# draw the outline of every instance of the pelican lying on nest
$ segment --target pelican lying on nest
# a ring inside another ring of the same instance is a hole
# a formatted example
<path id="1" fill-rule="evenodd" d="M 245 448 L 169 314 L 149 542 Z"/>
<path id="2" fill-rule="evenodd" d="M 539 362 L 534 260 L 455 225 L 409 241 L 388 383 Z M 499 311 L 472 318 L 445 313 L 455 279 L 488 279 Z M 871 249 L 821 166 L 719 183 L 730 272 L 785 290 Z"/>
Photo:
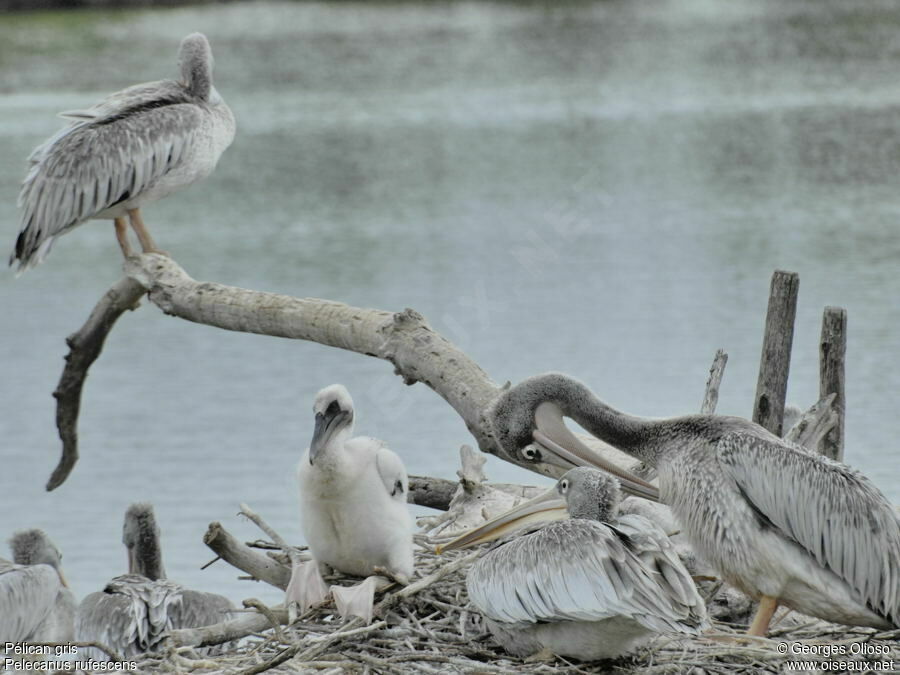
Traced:
<path id="1" fill-rule="evenodd" d="M 705 604 L 662 529 L 644 517 L 635 515 L 616 516 L 620 497 L 618 479 L 597 470 L 585 467 L 569 470 L 550 491 L 521 505 L 444 546 L 442 550 L 464 547 L 494 538 L 522 518 L 556 507 L 562 497 L 571 518 L 556 521 L 490 551 L 476 562 L 465 579 L 470 600 L 487 619 L 487 625 L 499 643 L 510 653 L 523 657 L 547 650 L 554 654 L 586 660 L 617 657 L 658 632 L 695 635 L 708 626 Z M 622 483 L 631 491 L 632 484 Z"/>
<path id="2" fill-rule="evenodd" d="M 10 546 L 13 553 L 13 563 L 0 558 L 0 645 L 10 642 L 71 642 L 74 634 L 73 625 L 75 610 L 75 601 L 61 570 L 61 553 L 42 530 L 33 529 L 15 533 L 10 540 Z"/>
<path id="3" fill-rule="evenodd" d="M 139 207 L 203 179 L 213 171 L 221 154 L 232 142 L 235 131 L 234 116 L 212 84 L 213 57 L 207 39 L 198 32 L 185 37 L 179 49 L 180 81 L 166 80 L 135 85 L 111 95 L 87 110 L 61 113 L 73 122 L 36 148 L 29 159 L 30 167 L 18 199 L 21 212 L 21 228 L 9 265 L 18 262 L 18 272 L 40 263 L 50 250 L 56 238 L 89 219 L 114 219 L 117 240 L 126 258 L 133 255 L 127 236 L 126 215 L 145 252 L 159 252 L 143 223 Z"/>
<path id="4" fill-rule="evenodd" d="M 860 472 L 776 437 L 760 426 L 738 417 L 699 415 L 662 419 L 637 418 L 609 407 L 581 383 L 560 374 L 535 376 L 504 392 L 489 414 L 495 436 L 506 452 L 522 461 L 540 463 L 547 473 L 561 466 L 591 465 L 624 474 L 591 451 L 566 428 L 562 416 L 569 416 L 591 434 L 657 469 L 661 500 L 670 506 L 697 550 L 726 580 L 761 603 L 748 633 L 764 636 L 773 613 L 780 604 L 831 622 L 885 629 L 900 625 L 900 523 L 886 497 Z"/>
<path id="5" fill-rule="evenodd" d="M 352 399 L 344 386 L 337 384 L 321 390 L 314 399 L 315 429 L 309 448 L 302 455 L 297 471 L 300 492 L 302 528 L 314 560 L 295 566 L 287 593 L 286 604 L 295 603 L 302 610 L 325 599 L 327 591 L 319 574 L 329 567 L 346 574 L 367 577 L 366 581 L 351 590 L 332 585 L 331 590 L 342 616 L 357 615 L 371 621 L 377 575 L 386 574 L 405 584 L 413 573 L 412 520 L 407 504 L 408 481 L 403 462 L 381 441 L 367 437 L 350 438 L 353 429 L 354 411 Z"/>
<path id="6" fill-rule="evenodd" d="M 166 578 L 162 560 L 159 531 L 151 504 L 138 503 L 130 506 L 126 513 L 123 531 L 123 542 L 127 549 L 129 573 L 113 578 L 102 591 L 88 594 L 79 605 L 75 621 L 76 640 L 87 642 L 98 642 L 116 651 L 119 656 L 126 658 L 157 649 L 169 629 L 200 627 L 225 621 L 233 605 L 227 598 L 216 594 L 190 590 Z M 109 655 L 92 649 L 92 658 L 109 661 Z"/>

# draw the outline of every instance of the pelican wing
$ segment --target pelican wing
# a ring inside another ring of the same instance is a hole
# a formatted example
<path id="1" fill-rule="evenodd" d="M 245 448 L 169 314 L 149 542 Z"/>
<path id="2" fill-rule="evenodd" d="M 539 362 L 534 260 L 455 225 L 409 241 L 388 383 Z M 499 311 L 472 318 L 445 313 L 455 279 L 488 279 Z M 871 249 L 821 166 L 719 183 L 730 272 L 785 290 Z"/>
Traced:
<path id="1" fill-rule="evenodd" d="M 227 620 L 230 612 L 235 609 L 233 605 L 226 597 L 217 594 L 185 589 L 182 592 L 182 601 L 179 606 L 175 607 L 170 614 L 171 623 L 173 628 L 188 628 L 208 626 Z"/>
<path id="2" fill-rule="evenodd" d="M 139 575 L 123 575 L 112 580 L 103 591 L 90 594 L 84 598 L 77 609 L 75 625 L 76 641 L 98 642 L 112 649 L 124 658 L 152 650 L 161 642 L 167 629 L 172 627 L 170 615 L 182 604 L 181 588 L 178 584 L 165 580 L 152 581 Z M 105 659 L 109 657 L 96 651 L 91 655 L 95 658 Z"/>
<path id="3" fill-rule="evenodd" d="M 60 118 L 76 121 L 85 121 L 108 120 L 121 115 L 126 111 L 143 108 L 159 107 L 161 101 L 174 101 L 187 102 L 185 87 L 179 83 L 169 80 L 162 80 L 135 85 L 109 95 L 97 103 L 86 109 L 65 111 L 58 114 Z"/>
<path id="4" fill-rule="evenodd" d="M 95 112 L 83 111 L 69 115 L 80 115 L 82 120 L 62 129 L 34 151 L 30 159 L 31 165 L 19 196 L 19 205 L 22 213 L 21 230 L 14 254 L 22 263 L 36 264 L 48 253 L 54 238 L 112 206 L 137 196 L 192 155 L 195 134 L 191 133 L 202 125 L 206 113 L 198 106 L 187 102 L 182 98 L 145 100 L 139 98 L 133 106 L 115 111 L 101 104 Z"/>
<path id="5" fill-rule="evenodd" d="M 696 633 L 703 618 L 695 616 L 696 601 L 684 602 L 680 597 L 691 594 L 683 589 L 692 581 L 679 561 L 663 551 L 652 552 L 652 538 L 643 538 L 636 552 L 631 550 L 631 538 L 626 531 L 636 528 L 642 518 L 635 516 L 621 530 L 591 521 L 576 519 L 555 522 L 539 531 L 492 550 L 474 565 L 467 578 L 467 586 L 471 600 L 486 617 L 506 623 L 550 621 L 597 621 L 614 617 L 630 618 L 653 630 Z"/>
<path id="6" fill-rule="evenodd" d="M 23 641 L 31 637 L 32 633 L 44 622 L 53 610 L 62 587 L 59 575 L 51 566 L 42 564 L 30 566 L 19 565 L 0 559 L 0 644 Z"/>
<path id="7" fill-rule="evenodd" d="M 376 451 L 376 464 L 379 475 L 386 489 L 391 497 L 400 502 L 406 503 L 408 490 L 408 477 L 404 464 L 398 455 L 382 444 Z"/>
<path id="8" fill-rule="evenodd" d="M 723 437 L 717 444 L 718 458 L 765 526 L 774 526 L 785 536 L 809 552 L 819 564 L 834 572 L 860 594 L 868 606 L 894 623 L 900 624 L 900 524 L 889 502 L 873 483 L 856 470 L 800 447 L 786 444 L 778 439 L 745 432 L 736 432 Z"/>

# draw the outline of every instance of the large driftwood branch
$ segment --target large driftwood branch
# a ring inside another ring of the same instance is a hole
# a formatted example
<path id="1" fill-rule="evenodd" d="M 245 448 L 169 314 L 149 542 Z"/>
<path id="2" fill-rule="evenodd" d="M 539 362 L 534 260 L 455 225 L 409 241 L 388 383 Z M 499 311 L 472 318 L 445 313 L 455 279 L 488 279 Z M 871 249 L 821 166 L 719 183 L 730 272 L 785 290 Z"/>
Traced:
<path id="1" fill-rule="evenodd" d="M 430 327 L 422 315 L 411 309 L 395 313 L 378 310 L 358 308 L 337 302 L 254 291 L 193 279 L 172 259 L 162 255 L 146 254 L 127 261 L 125 266 L 127 275 L 138 281 L 148 290 L 150 300 L 167 314 L 191 321 L 230 330 L 312 341 L 387 360 L 395 366 L 395 372 L 408 384 L 422 382 L 442 396 L 463 419 L 483 450 L 493 451 L 493 444 L 483 414 L 488 405 L 499 393 L 498 388 L 482 369 L 463 352 Z"/>
<path id="2" fill-rule="evenodd" d="M 431 328 L 420 314 L 412 309 L 396 312 L 359 308 L 331 301 L 260 292 L 194 280 L 171 258 L 156 253 L 130 258 L 125 264 L 126 277 L 115 284 L 98 304 L 85 326 L 69 339 L 70 353 L 57 393 L 57 422 L 63 445 L 62 458 L 46 488 L 51 491 L 63 483 L 77 461 L 77 423 L 81 391 L 89 367 L 99 354 L 104 340 L 116 319 L 146 292 L 152 302 L 169 315 L 229 330 L 311 341 L 386 360 L 394 365 L 396 373 L 408 384 L 423 382 L 446 400 L 463 419 L 482 451 L 493 453 L 508 461 L 520 464 L 494 444 L 484 413 L 500 392 L 499 388 L 471 358 Z M 519 464 L 533 470 L 534 466 Z"/>

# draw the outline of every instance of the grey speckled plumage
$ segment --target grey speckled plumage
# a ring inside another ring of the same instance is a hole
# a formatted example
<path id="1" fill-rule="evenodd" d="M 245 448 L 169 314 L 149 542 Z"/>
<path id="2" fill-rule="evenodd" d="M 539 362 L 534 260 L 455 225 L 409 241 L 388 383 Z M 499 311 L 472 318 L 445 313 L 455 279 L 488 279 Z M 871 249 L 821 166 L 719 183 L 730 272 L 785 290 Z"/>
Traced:
<path id="1" fill-rule="evenodd" d="M 578 468 L 565 473 L 557 488 L 566 500 L 571 519 L 554 522 L 533 533 L 518 538 L 488 552 L 474 564 L 466 579 L 470 600 L 488 620 L 495 637 L 509 652 L 523 656 L 546 648 L 556 654 L 583 659 L 611 658 L 627 651 L 637 643 L 657 632 L 695 634 L 707 626 L 706 610 L 694 584 L 664 532 L 652 522 L 639 515 L 617 516 L 618 484 L 615 479 L 594 469 Z"/>
<path id="2" fill-rule="evenodd" d="M 233 606 L 227 598 L 216 594 L 190 590 L 165 578 L 159 543 L 159 530 L 150 504 L 134 504 L 127 511 L 122 536 L 129 556 L 129 574 L 114 577 L 102 591 L 90 594 L 83 599 L 78 608 L 75 625 L 76 638 L 80 641 L 96 641 L 109 647 L 125 658 L 156 649 L 169 629 L 206 626 L 225 620 Z M 91 650 L 91 656 L 99 660 L 110 658 L 98 650 Z"/>
<path id="3" fill-rule="evenodd" d="M 74 598 L 67 586 L 61 571 L 61 554 L 43 531 L 35 529 L 15 533 L 9 542 L 13 553 L 13 563 L 0 558 L 0 645 L 10 642 L 71 642 L 74 635 L 73 625 L 75 608 Z"/>
<path id="4" fill-rule="evenodd" d="M 585 385 L 558 373 L 531 377 L 504 393 L 492 412 L 495 435 L 507 451 L 521 457 L 535 427 L 534 412 L 547 401 L 599 438 L 658 469 L 661 499 L 670 506 L 697 550 L 731 583 L 753 597 L 785 605 L 803 613 L 838 623 L 886 628 L 900 625 L 900 523 L 887 499 L 867 478 L 855 470 L 779 438 L 754 423 L 738 417 L 697 415 L 657 420 L 626 415 L 601 402 Z M 763 617 L 755 629 L 764 631 L 769 620 Z"/>
<path id="5" fill-rule="evenodd" d="M 29 159 L 30 166 L 18 199 L 21 215 L 20 231 L 9 265 L 17 264 L 20 272 L 43 261 L 56 238 L 89 219 L 115 219 L 118 238 L 124 255 L 131 255 L 123 218 L 127 215 L 145 251 L 156 249 L 141 221 L 138 210 L 143 204 L 163 197 L 209 175 L 235 135 L 234 116 L 212 84 L 213 57 L 205 36 L 195 33 L 184 38 L 179 49 L 180 81 L 167 80 L 136 85 L 115 93 L 89 109 L 60 114 L 72 122 L 35 149 Z"/>

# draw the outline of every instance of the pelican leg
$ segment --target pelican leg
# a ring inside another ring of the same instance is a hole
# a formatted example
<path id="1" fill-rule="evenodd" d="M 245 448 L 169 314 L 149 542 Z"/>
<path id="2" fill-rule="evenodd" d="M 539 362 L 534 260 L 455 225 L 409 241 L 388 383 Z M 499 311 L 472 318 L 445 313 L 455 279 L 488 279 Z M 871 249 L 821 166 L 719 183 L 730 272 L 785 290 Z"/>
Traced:
<path id="1" fill-rule="evenodd" d="M 130 220 L 131 226 L 135 233 L 142 247 L 143 253 L 157 253 L 167 255 L 164 251 L 158 249 L 155 243 L 147 230 L 140 214 L 139 208 L 127 210 L 128 215 Z"/>
<path id="2" fill-rule="evenodd" d="M 778 598 L 763 595 L 760 601 L 758 609 L 753 621 L 748 631 L 748 635 L 763 637 L 766 635 L 772 617 L 778 606 Z"/>
<path id="3" fill-rule="evenodd" d="M 288 609 L 290 622 L 295 619 L 298 608 L 301 614 L 309 608 L 324 601 L 328 594 L 328 590 L 319 572 L 318 563 L 314 560 L 292 565 L 292 574 L 286 591 L 285 604 Z"/>
<path id="4" fill-rule="evenodd" d="M 360 616 L 367 624 L 371 622 L 374 608 L 374 597 L 375 591 L 392 583 L 383 577 L 379 576 L 369 576 L 362 583 L 351 587 L 331 586 L 331 591 L 339 614 L 345 619 L 351 616 Z"/>
<path id="5" fill-rule="evenodd" d="M 114 222 L 117 240 L 122 251 L 123 255 L 126 259 L 134 255 L 134 252 L 128 240 L 127 233 L 127 224 L 124 218 L 118 217 L 114 219 Z"/>

